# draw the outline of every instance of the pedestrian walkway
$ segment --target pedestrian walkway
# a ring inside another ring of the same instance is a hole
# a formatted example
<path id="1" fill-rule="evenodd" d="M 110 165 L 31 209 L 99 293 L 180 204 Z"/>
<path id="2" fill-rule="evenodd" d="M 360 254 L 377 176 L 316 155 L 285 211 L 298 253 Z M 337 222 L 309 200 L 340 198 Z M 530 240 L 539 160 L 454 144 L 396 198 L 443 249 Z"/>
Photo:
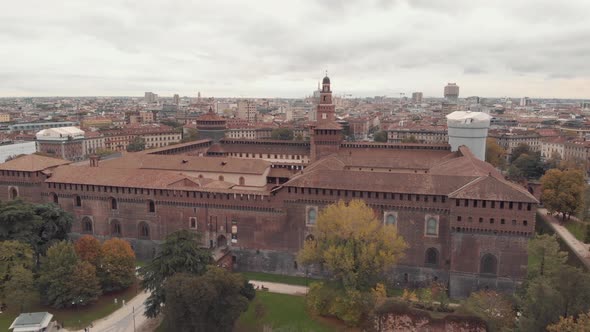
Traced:
<path id="1" fill-rule="evenodd" d="M 541 208 L 537 210 L 539 214 L 555 232 L 578 257 L 588 270 L 590 270 L 590 244 L 586 244 L 582 242 L 577 239 L 561 224 L 560 219 L 548 214 L 548 210 Z M 575 217 L 571 217 L 577 222 L 580 222 Z"/>
<path id="2" fill-rule="evenodd" d="M 144 309 L 144 302 L 150 294 L 144 291 L 137 295 L 123 306 L 122 303 L 120 308 L 107 317 L 97 321 L 93 322 L 93 326 L 88 330 L 91 332 L 128 332 L 141 331 L 140 327 L 149 319 L 143 315 Z M 76 331 L 77 332 L 84 332 L 84 329 Z"/>
<path id="3" fill-rule="evenodd" d="M 308 291 L 308 287 L 304 286 L 293 285 L 278 283 L 269 282 L 253 280 L 248 281 L 253 284 L 256 289 L 261 290 L 265 289 L 270 292 L 275 293 L 285 294 L 292 295 L 305 295 Z"/>

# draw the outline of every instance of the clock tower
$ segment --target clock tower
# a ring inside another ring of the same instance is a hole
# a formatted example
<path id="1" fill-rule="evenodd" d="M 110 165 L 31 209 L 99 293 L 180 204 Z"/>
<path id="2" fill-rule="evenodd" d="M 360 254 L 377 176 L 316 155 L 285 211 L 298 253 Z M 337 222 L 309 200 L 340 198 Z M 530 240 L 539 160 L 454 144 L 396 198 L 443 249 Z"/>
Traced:
<path id="1" fill-rule="evenodd" d="M 332 95 L 330 78 L 326 75 L 322 81 L 322 86 L 320 92 L 320 99 L 317 106 L 316 119 L 316 123 L 311 130 L 311 156 L 312 162 L 323 157 L 338 152 L 342 139 L 342 127 L 336 122 L 335 113 L 335 106 L 333 102 Z"/>

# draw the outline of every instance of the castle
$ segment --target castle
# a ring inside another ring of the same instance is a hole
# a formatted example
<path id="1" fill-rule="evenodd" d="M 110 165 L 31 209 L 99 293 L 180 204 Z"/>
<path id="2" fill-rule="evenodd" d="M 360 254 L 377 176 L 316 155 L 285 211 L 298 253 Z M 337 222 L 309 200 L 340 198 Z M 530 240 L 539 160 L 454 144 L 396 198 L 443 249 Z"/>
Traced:
<path id="1" fill-rule="evenodd" d="M 205 114 L 200 123 L 206 127 L 198 141 L 127 154 L 120 158 L 100 161 L 94 157 L 89 161 L 76 163 L 39 155 L 23 156 L 0 165 L 0 200 L 10 200 L 19 197 L 32 202 L 54 202 L 75 216 L 72 237 L 90 233 L 100 238 L 119 237 L 129 240 L 140 257 L 151 258 L 166 235 L 182 228 L 201 233 L 204 247 L 229 247 L 235 269 L 302 275 L 307 272 L 296 263 L 296 253 L 310 235 L 322 207 L 340 200 L 362 199 L 375 210 L 376 215 L 386 224 L 394 224 L 409 246 L 404 257 L 390 274 L 390 278 L 401 285 L 416 285 L 436 280 L 447 283 L 452 296 L 461 297 L 476 289 L 489 288 L 511 291 L 526 275 L 528 241 L 533 235 L 538 201 L 525 189 L 506 180 L 498 170 L 475 157 L 465 145 L 452 150 L 448 144 L 439 145 L 343 142 L 340 125 L 336 122 L 329 77 L 325 77 L 322 82 L 315 126 L 311 128 L 311 141 L 237 140 L 218 138 L 222 120 L 212 113 Z"/>

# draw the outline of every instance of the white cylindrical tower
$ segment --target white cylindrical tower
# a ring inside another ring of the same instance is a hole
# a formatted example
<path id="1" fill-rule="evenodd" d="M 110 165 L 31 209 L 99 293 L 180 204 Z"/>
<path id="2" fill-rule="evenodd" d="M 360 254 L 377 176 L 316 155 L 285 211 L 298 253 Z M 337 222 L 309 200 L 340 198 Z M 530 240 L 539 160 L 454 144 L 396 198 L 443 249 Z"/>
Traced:
<path id="1" fill-rule="evenodd" d="M 449 143 L 451 146 L 452 151 L 457 151 L 460 145 L 466 145 L 476 157 L 481 160 L 485 160 L 486 142 L 491 116 L 482 112 L 456 111 L 446 116 L 447 120 Z"/>

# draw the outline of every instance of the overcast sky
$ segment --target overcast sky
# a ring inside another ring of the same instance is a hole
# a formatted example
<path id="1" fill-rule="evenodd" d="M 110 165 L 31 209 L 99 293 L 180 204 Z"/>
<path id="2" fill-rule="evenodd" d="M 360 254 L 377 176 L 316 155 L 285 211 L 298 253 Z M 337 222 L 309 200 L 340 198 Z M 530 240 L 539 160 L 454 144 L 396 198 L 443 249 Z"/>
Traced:
<path id="1" fill-rule="evenodd" d="M 401 92 L 423 91 L 426 96 L 440 97 L 447 82 L 455 82 L 461 87 L 460 97 L 485 96 L 590 98 L 590 0 L 469 0 L 453 1 L 431 0 L 334 0 L 312 1 L 295 0 L 203 1 L 46 0 L 38 1 L 19 0 L 4 3 L 0 12 L 0 96 L 69 96 L 92 95 L 138 96 L 149 90 L 166 97 L 178 92 L 182 96 L 195 96 L 199 90 L 203 96 L 298 97 L 309 95 L 327 70 L 332 80 L 334 93 L 361 96 L 385 95 L 396 96 Z"/>

